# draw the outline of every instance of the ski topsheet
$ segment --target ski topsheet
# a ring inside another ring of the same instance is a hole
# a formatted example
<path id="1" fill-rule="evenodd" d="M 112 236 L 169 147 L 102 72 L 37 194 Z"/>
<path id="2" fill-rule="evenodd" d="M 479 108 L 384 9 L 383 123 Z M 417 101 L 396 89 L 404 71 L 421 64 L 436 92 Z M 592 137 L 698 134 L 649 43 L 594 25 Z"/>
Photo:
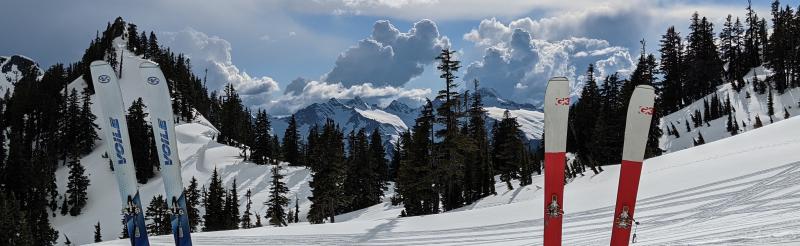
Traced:
<path id="1" fill-rule="evenodd" d="M 545 166 L 544 203 L 544 246 L 561 245 L 562 229 L 563 201 L 564 175 L 566 160 L 565 154 L 566 150 L 568 113 L 570 105 L 570 92 L 569 81 L 563 77 L 553 77 L 548 83 L 545 96 L 544 107 L 544 129 L 545 139 L 544 148 L 545 154 L 544 158 Z"/>
<path id="2" fill-rule="evenodd" d="M 654 91 L 653 87 L 646 85 L 639 85 L 635 89 L 631 97 L 627 112 L 622 159 L 614 218 L 611 241 L 612 246 L 628 245 L 630 236 L 634 221 L 634 211 L 640 177 L 652 116 L 654 112 Z"/>
<path id="3" fill-rule="evenodd" d="M 104 131 L 105 141 L 108 157 L 113 162 L 114 172 L 118 183 L 124 217 L 128 235 L 133 246 L 145 246 L 149 245 L 144 216 L 138 191 L 134 164 L 132 156 L 128 131 L 121 91 L 116 74 L 110 65 L 104 61 L 95 61 L 91 63 L 90 69 L 97 98 L 103 112 L 102 127 Z"/>
<path id="4" fill-rule="evenodd" d="M 159 66 L 152 62 L 147 61 L 140 64 L 140 70 L 143 84 L 145 82 L 146 91 L 151 97 L 150 118 L 160 163 L 161 171 L 163 177 L 168 206 L 171 212 L 171 224 L 175 244 L 179 246 L 191 246 L 190 227 L 188 217 L 181 173 L 181 165 L 177 150 L 176 134 L 174 128 L 174 119 L 168 85 L 166 80 Z"/>

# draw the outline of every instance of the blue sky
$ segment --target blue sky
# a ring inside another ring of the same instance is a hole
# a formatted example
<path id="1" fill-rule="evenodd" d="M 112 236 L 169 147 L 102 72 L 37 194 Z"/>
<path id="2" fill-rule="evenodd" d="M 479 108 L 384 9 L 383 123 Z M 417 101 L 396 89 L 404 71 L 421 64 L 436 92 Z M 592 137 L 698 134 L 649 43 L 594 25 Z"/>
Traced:
<path id="1" fill-rule="evenodd" d="M 659 37 L 670 24 L 685 31 L 691 13 L 695 11 L 710 18 L 718 30 L 726 14 L 743 17 L 746 1 L 614 0 L 601 2 L 588 0 L 562 1 L 392 0 L 335 0 L 201 1 L 185 0 L 163 1 L 20 1 L 13 0 L 0 2 L 0 55 L 21 54 L 31 57 L 43 66 L 78 60 L 97 30 L 118 16 L 138 25 L 140 30 L 154 30 L 162 43 L 191 57 L 197 73 L 208 67 L 215 81 L 212 88 L 233 82 L 243 93 L 246 101 L 251 107 L 266 108 L 276 114 L 285 114 L 305 105 L 332 97 L 362 96 L 372 103 L 385 104 L 395 99 L 411 102 L 430 95 L 442 87 L 429 53 L 444 46 L 458 51 L 463 64 L 460 76 L 466 79 L 480 79 L 483 85 L 497 90 L 502 96 L 523 102 L 536 102 L 541 96 L 543 84 L 549 76 L 561 75 L 570 77 L 577 87 L 588 63 L 594 63 L 606 73 L 629 70 L 639 53 L 638 41 L 643 38 L 648 42 L 648 52 L 656 52 Z M 761 16 L 769 19 L 769 1 L 754 1 L 754 6 Z M 393 36 L 385 41 L 373 36 L 373 29 Z M 798 1 L 781 1 L 796 8 Z M 292 90 L 286 87 L 295 80 Z"/>

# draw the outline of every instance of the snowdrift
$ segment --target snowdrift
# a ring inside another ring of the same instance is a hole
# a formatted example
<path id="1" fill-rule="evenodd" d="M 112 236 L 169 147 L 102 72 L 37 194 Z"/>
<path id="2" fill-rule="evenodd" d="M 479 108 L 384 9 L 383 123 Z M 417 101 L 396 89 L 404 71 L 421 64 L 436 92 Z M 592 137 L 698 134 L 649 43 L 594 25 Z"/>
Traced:
<path id="1" fill-rule="evenodd" d="M 642 224 L 636 229 L 637 245 L 741 245 L 788 244 L 800 242 L 800 155 L 800 118 L 795 117 L 731 137 L 686 150 L 679 151 L 645 161 L 637 206 L 637 219 Z M 533 185 L 507 190 L 505 184 L 498 182 L 496 186 L 498 193 L 458 210 L 435 215 L 401 218 L 396 217 L 401 208 L 392 206 L 387 202 L 362 210 L 338 216 L 345 222 L 317 225 L 299 223 L 280 228 L 266 227 L 243 230 L 199 233 L 193 234 L 194 244 L 199 245 L 471 245 L 541 245 L 543 201 L 541 189 L 543 177 L 535 176 Z M 566 185 L 564 245 L 608 245 L 619 169 L 619 165 L 605 167 L 605 171 L 597 175 L 588 174 L 573 180 Z M 173 245 L 171 236 L 151 237 L 152 245 Z M 186 169 L 193 170 L 201 167 L 187 158 Z M 98 245 L 126 245 L 128 241 L 103 242 Z M 228 164 L 226 170 L 245 164 Z M 193 127 L 198 125 L 191 124 L 180 128 Z M 217 147 L 223 152 L 226 147 Z M 159 188 L 155 181 L 152 185 Z"/>

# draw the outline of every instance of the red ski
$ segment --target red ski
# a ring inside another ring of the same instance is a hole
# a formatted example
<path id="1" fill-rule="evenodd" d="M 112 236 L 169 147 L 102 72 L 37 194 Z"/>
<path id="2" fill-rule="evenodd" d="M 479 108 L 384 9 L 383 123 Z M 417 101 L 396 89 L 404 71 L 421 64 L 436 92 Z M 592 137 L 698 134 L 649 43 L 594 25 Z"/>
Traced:
<path id="1" fill-rule="evenodd" d="M 544 246 L 554 246 L 561 245 L 562 232 L 563 198 L 566 159 L 565 154 L 566 150 L 568 113 L 570 105 L 570 92 L 569 81 L 563 77 L 553 77 L 548 83 L 545 96 L 544 107 L 544 133 L 546 137 L 544 145 L 545 154 L 544 159 L 545 164 L 544 203 Z"/>
<path id="2" fill-rule="evenodd" d="M 623 150 L 616 204 L 615 208 L 612 235 L 610 245 L 615 246 L 625 246 L 629 245 L 631 231 L 634 221 L 634 211 L 642 167 L 652 116 L 654 112 L 654 91 L 653 87 L 646 85 L 639 85 L 635 89 L 631 97 L 627 113 Z"/>

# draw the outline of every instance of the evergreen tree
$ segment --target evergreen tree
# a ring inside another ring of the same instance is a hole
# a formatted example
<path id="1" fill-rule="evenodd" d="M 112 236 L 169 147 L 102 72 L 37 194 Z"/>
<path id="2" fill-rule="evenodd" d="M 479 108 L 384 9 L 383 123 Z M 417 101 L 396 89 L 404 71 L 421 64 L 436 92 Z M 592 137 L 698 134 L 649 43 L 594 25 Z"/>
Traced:
<path id="1" fill-rule="evenodd" d="M 410 216 L 439 213 L 439 196 L 437 182 L 438 177 L 434 163 L 434 133 L 433 129 L 435 121 L 435 117 L 433 113 L 433 105 L 430 100 L 426 100 L 419 117 L 415 121 L 415 125 L 411 133 L 407 133 L 401 136 L 401 145 L 403 149 L 401 152 L 402 159 L 398 170 L 398 182 L 399 192 L 403 200 L 406 214 Z"/>
<path id="2" fill-rule="evenodd" d="M 375 128 L 371 136 L 371 141 L 368 141 L 366 132 L 362 127 L 357 134 L 351 132 L 348 139 L 349 145 L 349 151 L 345 182 L 344 183 L 344 196 L 349 199 L 349 205 L 341 212 L 348 212 L 368 207 L 380 203 L 384 192 L 387 188 L 385 179 L 386 175 L 386 162 L 382 142 L 378 128 Z"/>
<path id="3" fill-rule="evenodd" d="M 435 59 L 440 60 L 437 68 L 441 73 L 440 77 L 444 79 L 446 87 L 438 92 L 436 99 L 442 102 L 436 110 L 438 123 L 443 124 L 443 128 L 436 132 L 436 136 L 443 140 L 437 145 L 436 160 L 437 165 L 436 174 L 439 177 L 437 187 L 441 197 L 444 211 L 448 211 L 462 206 L 465 202 L 463 194 L 463 190 L 464 176 L 462 171 L 465 165 L 466 157 L 463 150 L 468 149 L 469 147 L 460 131 L 459 126 L 460 109 L 459 94 L 456 90 L 457 85 L 455 81 L 457 77 L 455 74 L 461 66 L 459 61 L 455 60 L 454 56 L 455 52 L 445 48 Z"/>
<path id="4" fill-rule="evenodd" d="M 748 0 L 747 12 L 745 21 L 747 26 L 744 37 L 744 49 L 745 67 L 756 67 L 761 65 L 762 61 L 761 57 L 763 44 L 765 45 L 759 37 L 761 24 L 758 15 L 752 8 L 750 0 Z"/>
<path id="5" fill-rule="evenodd" d="M 165 200 L 162 195 L 158 194 L 151 201 L 145 212 L 145 216 L 149 223 L 147 223 L 147 231 L 154 235 L 166 235 L 171 233 L 171 222 L 169 216 L 169 209 Z"/>
<path id="6" fill-rule="evenodd" d="M 282 173 L 282 165 L 273 165 L 271 172 L 271 179 L 270 194 L 268 200 L 264 203 L 268 208 L 265 216 L 268 220 L 269 224 L 274 226 L 281 227 L 287 225 L 287 219 L 285 211 L 286 206 L 288 206 L 288 198 L 286 198 L 286 193 L 288 193 L 288 188 L 283 181 L 284 176 Z"/>
<path id="7" fill-rule="evenodd" d="M 138 39 L 139 43 L 137 47 L 136 46 L 136 51 L 140 52 L 139 55 L 144 55 L 142 56 L 146 59 L 152 58 L 150 52 L 148 48 L 149 43 L 147 34 L 143 31 L 140 34 Z"/>
<path id="8" fill-rule="evenodd" d="M 273 147 L 272 138 L 270 132 L 271 125 L 267 115 L 266 111 L 259 110 L 256 115 L 255 123 L 254 128 L 254 142 L 252 149 L 251 160 L 257 164 L 267 164 L 269 159 L 273 159 L 272 148 Z"/>
<path id="9" fill-rule="evenodd" d="M 161 55 L 160 53 L 160 49 L 156 35 L 151 31 L 149 35 L 148 42 L 148 47 L 147 49 L 150 53 L 150 57 L 157 57 Z"/>
<path id="10" fill-rule="evenodd" d="M 594 64 L 589 64 L 585 77 L 584 86 L 582 90 L 580 100 L 573 105 L 570 111 L 569 118 L 569 127 L 572 139 L 568 143 L 568 148 L 575 152 L 581 163 L 589 165 L 593 172 L 598 173 L 596 166 L 597 164 L 593 159 L 590 152 L 592 147 L 591 142 L 593 130 L 595 128 L 597 111 L 600 110 L 600 97 L 595 76 Z"/>
<path id="11" fill-rule="evenodd" d="M 100 223 L 98 220 L 97 224 L 94 225 L 94 241 L 95 243 L 100 242 L 102 242 L 102 237 Z"/>
<path id="12" fill-rule="evenodd" d="M 381 202 L 384 192 L 388 190 L 388 166 L 385 149 L 379 128 L 375 128 L 370 135 L 370 138 L 368 150 L 368 155 L 369 167 L 371 171 L 368 181 L 369 187 L 367 191 L 369 203 L 377 204 Z"/>
<path id="13" fill-rule="evenodd" d="M 491 162 L 490 147 L 489 137 L 485 127 L 486 123 L 485 115 L 486 111 L 483 107 L 482 96 L 480 92 L 479 84 L 479 80 L 473 80 L 473 87 L 474 92 L 468 112 L 469 118 L 466 129 L 475 150 L 468 161 L 468 170 L 472 174 L 466 178 L 469 188 L 466 189 L 466 199 L 467 203 L 471 203 L 491 194 L 495 194 L 494 177 L 494 169 Z"/>
<path id="14" fill-rule="evenodd" d="M 688 43 L 686 50 L 686 61 L 688 66 L 686 86 L 683 91 L 687 91 L 688 101 L 693 101 L 713 92 L 717 86 L 721 84 L 722 64 L 717 47 L 714 41 L 713 24 L 705 17 L 700 18 L 696 11 L 692 16 L 689 35 L 687 39 Z"/>
<path id="15" fill-rule="evenodd" d="M 275 135 L 272 135 L 271 146 L 271 157 L 274 162 L 278 162 L 278 160 L 282 160 L 282 155 L 281 153 L 282 147 L 280 144 L 277 134 L 273 134 Z"/>
<path id="16" fill-rule="evenodd" d="M 133 102 L 129 108 L 127 118 L 128 129 L 131 146 L 134 165 L 135 165 L 137 181 L 142 184 L 144 184 L 155 175 L 154 168 L 159 164 L 157 154 L 155 148 L 155 141 L 151 133 L 151 125 L 147 122 L 148 113 L 144 112 L 146 107 L 143 102 L 141 97 Z"/>
<path id="17" fill-rule="evenodd" d="M 705 142 L 705 141 L 703 137 L 701 132 L 698 132 L 698 137 L 695 141 L 695 144 L 693 145 L 698 146 L 706 143 Z"/>
<path id="18" fill-rule="evenodd" d="M 21 201 L 16 198 L 13 193 L 8 193 L 4 190 L 0 188 L 0 213 L 4 214 L 0 218 L 0 243 L 4 245 L 36 245 L 33 236 L 34 234 L 31 230 L 29 219 L 24 209 L 21 204 Z"/>
<path id="19" fill-rule="evenodd" d="M 785 9 L 781 8 L 779 0 L 775 0 L 772 4 L 772 32 L 768 39 L 768 45 L 766 46 L 765 55 L 766 66 L 772 69 L 774 73 L 770 78 L 779 94 L 783 94 L 787 87 L 791 81 L 791 65 L 789 64 L 790 56 L 794 47 L 792 47 L 793 36 L 796 40 L 796 35 L 792 35 L 791 30 L 794 16 L 793 11 L 788 5 Z"/>
<path id="20" fill-rule="evenodd" d="M 299 205 L 299 200 L 296 195 L 295 203 L 295 207 L 293 217 L 293 221 L 294 223 L 298 223 L 299 221 L 299 210 L 300 212 Z"/>
<path id="21" fill-rule="evenodd" d="M 297 122 L 294 114 L 290 119 L 283 138 L 283 146 L 282 152 L 284 161 L 289 162 L 290 165 L 295 166 L 300 165 L 299 140 L 299 136 Z M 310 165 L 307 162 L 306 165 Z"/>
<path id="22" fill-rule="evenodd" d="M 767 105 L 768 115 L 771 123 L 773 122 L 773 118 L 771 117 L 775 114 L 774 105 L 774 101 L 773 97 L 772 88 L 770 87 L 768 91 L 768 96 Z"/>
<path id="23" fill-rule="evenodd" d="M 141 55 L 142 51 L 137 48 L 141 47 L 136 24 L 131 23 L 128 23 L 127 34 L 127 49 L 134 52 L 137 55 Z"/>
<path id="24" fill-rule="evenodd" d="M 250 189 L 248 189 L 245 195 L 246 199 L 246 205 L 245 210 L 240 220 L 241 222 L 241 228 L 246 229 L 252 228 L 253 226 L 251 219 L 252 214 L 251 211 L 252 202 L 251 197 L 252 194 Z"/>
<path id="25" fill-rule="evenodd" d="M 733 120 L 733 116 L 732 114 L 728 114 L 728 118 L 726 124 L 726 130 L 732 135 L 736 135 L 738 132 L 737 127 L 733 125 L 738 125 L 734 118 Z"/>
<path id="26" fill-rule="evenodd" d="M 493 143 L 492 160 L 500 176 L 500 180 L 506 183 L 509 190 L 513 189 L 511 182 L 512 179 L 523 179 L 520 176 L 522 156 L 520 154 L 524 148 L 522 143 L 521 132 L 519 129 L 519 125 L 515 118 L 510 116 L 510 112 L 506 110 L 501 121 L 493 126 Z"/>
<path id="27" fill-rule="evenodd" d="M 261 221 L 261 217 L 259 213 L 257 211 L 255 214 L 256 221 L 254 225 L 254 227 L 262 227 L 263 225 Z"/>
<path id="28" fill-rule="evenodd" d="M 314 159 L 308 161 L 315 163 L 312 167 L 312 180 L 309 184 L 312 190 L 312 197 L 308 197 L 312 204 L 308 214 L 308 220 L 312 223 L 323 223 L 327 219 L 330 223 L 335 223 L 335 216 L 338 210 L 346 203 L 347 199 L 341 195 L 344 184 L 342 182 L 345 177 L 345 160 L 343 139 L 343 135 L 338 127 L 333 120 L 328 119 L 317 139 L 314 149 L 309 150 L 314 154 Z"/>
<path id="29" fill-rule="evenodd" d="M 69 170 L 68 187 L 67 191 L 68 195 L 66 199 L 71 206 L 69 211 L 70 215 L 75 216 L 79 215 L 81 211 L 86 205 L 88 199 L 86 190 L 91 182 L 85 174 L 85 168 L 81 164 L 80 159 L 73 159 L 68 163 Z"/>
<path id="30" fill-rule="evenodd" d="M 91 153 L 94 148 L 96 140 L 99 140 L 97 129 L 99 129 L 98 125 L 93 122 L 98 118 L 91 112 L 91 92 L 88 87 L 87 87 L 82 90 L 81 97 L 81 107 L 79 117 L 77 136 L 78 141 L 76 142 L 80 149 L 80 155 L 86 155 Z"/>
<path id="31" fill-rule="evenodd" d="M 184 189 L 184 192 L 186 200 L 186 204 L 187 216 L 189 221 L 191 232 L 197 231 L 197 227 L 200 223 L 201 218 L 199 212 L 199 208 L 201 199 L 201 195 L 200 190 L 198 186 L 198 180 L 193 176 L 188 187 Z"/>
<path id="32" fill-rule="evenodd" d="M 753 126 L 753 129 L 755 129 L 759 128 L 763 126 L 763 124 L 759 116 L 757 114 L 755 117 L 755 122 Z"/>
<path id="33" fill-rule="evenodd" d="M 204 224 L 203 231 L 217 231 L 226 229 L 225 225 L 224 206 L 225 202 L 224 197 L 226 193 L 222 185 L 222 181 L 218 174 L 216 167 L 212 174 L 212 175 L 208 190 L 208 194 L 203 199 L 205 210 L 205 215 L 203 216 Z"/>
<path id="34" fill-rule="evenodd" d="M 231 189 L 227 192 L 223 210 L 224 214 L 225 228 L 228 229 L 238 229 L 240 222 L 239 203 L 237 191 L 236 177 L 233 180 Z"/>

